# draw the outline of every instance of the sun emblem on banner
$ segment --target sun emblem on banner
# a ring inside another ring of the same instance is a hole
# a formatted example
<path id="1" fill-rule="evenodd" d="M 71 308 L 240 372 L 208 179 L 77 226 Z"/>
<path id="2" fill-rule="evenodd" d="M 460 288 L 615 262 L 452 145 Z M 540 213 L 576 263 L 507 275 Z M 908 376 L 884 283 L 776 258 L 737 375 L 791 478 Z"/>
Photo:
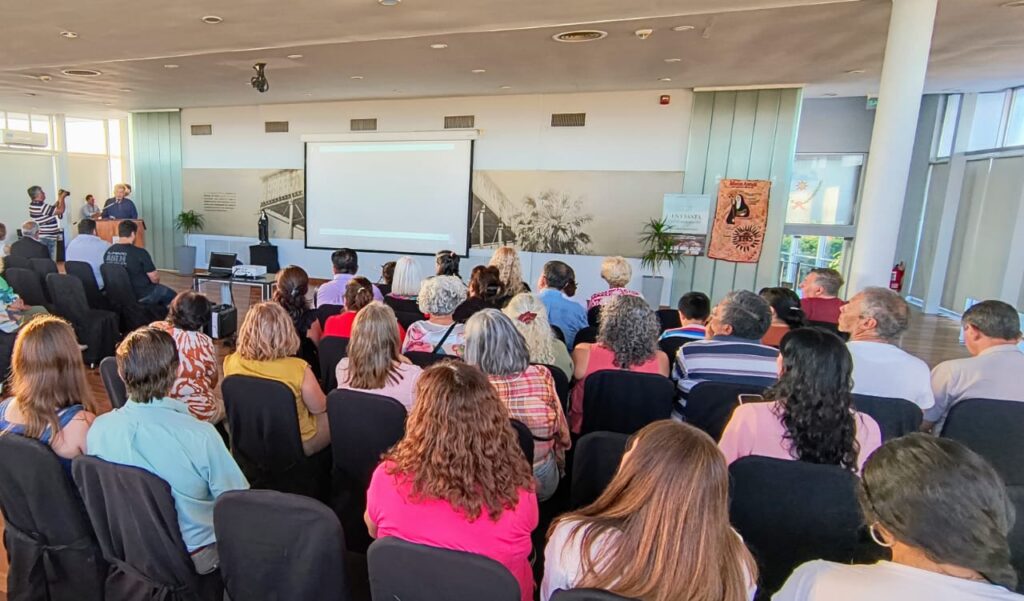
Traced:
<path id="1" fill-rule="evenodd" d="M 732 237 L 732 243 L 737 249 L 743 252 L 749 252 L 755 248 L 759 243 L 761 238 L 761 232 L 758 227 L 751 225 L 745 225 L 736 228 L 733 232 Z"/>

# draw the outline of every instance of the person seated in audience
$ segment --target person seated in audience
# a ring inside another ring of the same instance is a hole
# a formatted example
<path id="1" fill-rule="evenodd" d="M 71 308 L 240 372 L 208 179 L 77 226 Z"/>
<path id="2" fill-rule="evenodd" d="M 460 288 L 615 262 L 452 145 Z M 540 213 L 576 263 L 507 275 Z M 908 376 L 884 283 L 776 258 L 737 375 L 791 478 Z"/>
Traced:
<path id="1" fill-rule="evenodd" d="M 530 287 L 522 280 L 522 271 L 520 259 L 515 249 L 510 246 L 501 246 L 495 250 L 488 264 L 490 266 L 496 267 L 499 271 L 501 281 L 505 287 L 506 293 L 510 298 L 524 292 L 530 292 Z"/>
<path id="2" fill-rule="evenodd" d="M 508 408 L 510 416 L 526 425 L 532 431 L 535 444 L 533 472 L 537 482 L 536 491 L 539 500 L 544 501 L 554 495 L 565 466 L 565 450 L 571 446 L 568 426 L 550 373 L 547 367 L 529 364 L 529 354 L 525 340 L 507 316 L 494 309 L 484 309 L 471 317 L 466 326 L 465 362 L 479 367 L 486 375 Z"/>
<path id="3" fill-rule="evenodd" d="M 870 454 L 881 445 L 881 431 L 874 419 L 854 409 L 851 388 L 852 359 L 843 341 L 834 334 L 814 328 L 802 328 L 789 333 L 782 340 L 778 367 L 779 381 L 765 392 L 766 402 L 741 403 L 735 410 L 722 435 L 719 445 L 728 463 L 750 455 L 797 460 L 818 464 L 837 465 L 846 469 L 859 471 Z"/>
<path id="4" fill-rule="evenodd" d="M 422 371 L 399 352 L 400 346 L 399 329 L 393 309 L 375 300 L 358 312 L 353 323 L 346 357 L 341 359 L 336 368 L 338 388 L 364 391 L 394 398 L 411 411 L 414 400 L 414 390 Z"/>
<path id="5" fill-rule="evenodd" d="M 345 295 L 345 311 L 339 315 L 332 316 L 326 322 L 323 335 L 327 337 L 335 337 L 350 338 L 354 321 L 360 311 L 374 301 L 373 292 L 373 286 L 366 277 L 358 276 L 351 279 L 346 286 Z M 405 337 L 405 329 L 395 321 L 401 342 Z"/>
<path id="6" fill-rule="evenodd" d="M 268 301 L 251 306 L 238 331 L 236 352 L 229 355 L 224 360 L 223 369 L 225 377 L 240 375 L 274 380 L 285 384 L 294 395 L 301 439 L 304 453 L 310 456 L 323 449 L 330 443 L 330 436 L 325 395 L 307 362 L 295 356 L 301 344 L 290 318 L 280 304 Z"/>
<path id="7" fill-rule="evenodd" d="M 837 297 L 840 289 L 845 282 L 837 270 L 829 268 L 815 268 L 810 271 L 799 286 L 802 296 L 801 307 L 807 321 L 834 324 L 839 324 L 839 310 L 847 302 Z"/>
<path id="8" fill-rule="evenodd" d="M 178 351 L 178 367 L 177 376 L 167 396 L 186 404 L 192 415 L 201 420 L 216 424 L 224 419 L 223 402 L 217 391 L 217 385 L 220 379 L 220 364 L 214 342 L 203 330 L 210 323 L 212 304 L 204 294 L 183 290 L 170 304 L 167 320 L 156 322 L 151 325 L 170 334 L 174 340 Z"/>
<path id="9" fill-rule="evenodd" d="M 10 245 L 6 244 L 7 234 L 7 228 L 4 223 L 0 223 L 0 257 L 5 257 L 9 255 L 10 251 Z"/>
<path id="10" fill-rule="evenodd" d="M 457 276 L 434 276 L 423 281 L 417 299 L 420 312 L 428 316 L 428 319 L 415 322 L 408 328 L 401 352 L 424 352 L 457 356 L 461 357 L 464 349 L 464 325 L 453 320 L 453 314 L 457 307 L 466 299 L 466 287 Z"/>
<path id="11" fill-rule="evenodd" d="M 701 292 L 688 292 L 680 297 L 677 308 L 680 318 L 681 324 L 679 328 L 666 329 L 661 335 L 659 341 L 673 338 L 681 338 L 689 340 L 703 340 L 706 336 L 706 324 L 711 312 L 711 302 L 708 296 Z"/>
<path id="12" fill-rule="evenodd" d="M 455 251 L 447 250 L 441 250 L 436 253 L 435 258 L 436 270 L 434 275 L 441 276 L 453 276 L 461 280 L 461 276 L 459 272 L 460 256 Z"/>
<path id="13" fill-rule="evenodd" d="M 523 601 L 533 600 L 534 582 L 529 558 L 532 550 L 531 534 L 539 519 L 533 474 L 520 446 L 507 409 L 485 375 L 478 368 L 459 361 L 449 361 L 431 366 L 422 374 L 416 389 L 416 401 L 407 419 L 405 437 L 386 454 L 375 470 L 368 489 L 365 519 L 370 535 L 375 538 L 393 536 L 415 543 L 483 555 L 504 565 L 518 581 Z"/>
<path id="14" fill-rule="evenodd" d="M 467 298 L 455 311 L 453 318 L 460 323 L 464 323 L 477 312 L 486 308 L 501 309 L 509 300 L 499 273 L 496 267 L 482 265 L 474 267 L 470 280 Z"/>
<path id="15" fill-rule="evenodd" d="M 344 295 L 347 284 L 358 273 L 358 255 L 356 251 L 348 248 L 343 248 L 333 252 L 331 256 L 332 266 L 334 275 L 333 280 L 320 286 L 317 296 L 317 305 L 344 305 Z M 383 296 L 377 286 L 372 286 L 374 300 L 383 300 Z"/>
<path id="16" fill-rule="evenodd" d="M 657 342 L 660 331 L 660 322 L 643 297 L 628 295 L 620 295 L 602 305 L 602 315 L 596 343 L 580 343 L 573 351 L 575 385 L 571 393 L 569 422 L 573 432 L 580 433 L 583 421 L 583 395 L 587 377 L 592 373 L 603 370 L 622 370 L 641 373 L 659 374 L 667 377 L 671 369 L 667 355 L 659 349 Z"/>
<path id="17" fill-rule="evenodd" d="M 538 296 L 546 307 L 551 325 L 558 328 L 563 334 L 567 348 L 572 349 L 576 334 L 582 329 L 588 327 L 587 312 L 581 305 L 570 299 L 575 293 L 575 274 L 573 268 L 561 261 L 548 261 L 544 266 L 538 284 Z"/>
<path id="18" fill-rule="evenodd" d="M 125 268 L 137 300 L 142 304 L 168 305 L 176 295 L 175 291 L 160 283 L 160 276 L 147 249 L 135 247 L 138 225 L 133 221 L 124 220 L 118 224 L 118 243 L 110 246 L 104 255 L 104 263 L 118 265 Z"/>
<path id="19" fill-rule="evenodd" d="M 808 325 L 802 312 L 800 299 L 793 290 L 781 287 L 762 288 L 758 294 L 769 304 L 772 315 L 772 321 L 768 330 L 761 340 L 762 344 L 778 348 L 782 338 L 790 331 Z"/>
<path id="20" fill-rule="evenodd" d="M 378 288 L 385 297 L 391 292 L 397 261 L 388 261 L 383 264 L 381 268 L 381 276 L 377 284 Z"/>
<path id="21" fill-rule="evenodd" d="M 1024 597 L 1015 593 L 1019 578 L 1012 564 L 1008 536 L 1014 524 L 1014 506 L 999 475 L 982 457 L 956 441 L 915 433 L 888 442 L 868 458 L 859 485 L 858 497 L 872 540 L 891 551 L 891 561 L 850 565 L 821 560 L 810 561 L 797 568 L 773 599 L 777 601 L 1021 601 Z"/>
<path id="22" fill-rule="evenodd" d="M 420 310 L 417 301 L 418 294 L 423 280 L 419 266 L 413 258 L 408 256 L 402 256 L 396 263 L 391 292 L 385 295 L 384 303 L 391 307 L 396 313 L 408 313 L 419 314 Z"/>
<path id="23" fill-rule="evenodd" d="M 854 393 L 879 397 L 904 399 L 916 403 L 923 411 L 931 408 L 934 404 L 929 367 L 922 360 L 904 351 L 897 346 L 899 339 L 909 326 L 909 306 L 899 294 L 887 288 L 869 287 L 860 292 L 841 308 L 839 330 L 850 335 L 848 347 L 853 358 Z"/>
<path id="24" fill-rule="evenodd" d="M 1017 378 L 1024 374 L 1024 354 L 1018 345 L 1021 339 L 1020 317 L 1013 306 L 998 300 L 987 300 L 976 304 L 965 311 L 961 319 L 965 344 L 972 357 L 942 362 L 932 370 L 931 380 L 935 403 L 933 407 L 925 411 L 923 429 L 939 432 L 950 409 L 959 401 L 974 398 L 1001 400 L 1024 401 L 1024 388 Z"/>
<path id="25" fill-rule="evenodd" d="M 216 499 L 225 491 L 249 489 L 249 484 L 216 430 L 211 424 L 195 419 L 185 404 L 168 396 L 176 378 L 178 367 L 178 354 L 173 338 L 164 331 L 151 327 L 138 329 L 128 335 L 117 349 L 118 372 L 124 381 L 128 396 L 125 406 L 96 418 L 87 435 L 87 453 L 106 461 L 144 469 L 167 482 L 174 500 L 183 541 L 199 574 L 211 573 L 219 564 L 213 521 L 213 510 Z"/>
<path id="26" fill-rule="evenodd" d="M 100 267 L 104 262 L 105 253 L 111 245 L 107 241 L 103 240 L 96 235 L 96 222 L 92 219 L 82 219 L 78 224 L 78 235 L 69 243 L 65 252 L 65 260 L 85 262 L 91 266 L 98 285 L 101 290 L 104 286 Z"/>
<path id="27" fill-rule="evenodd" d="M 73 329 L 66 321 L 54 316 L 40 316 L 21 329 L 16 339 L 12 358 L 11 397 L 0 402 L 0 435 L 20 435 L 36 439 L 52 449 L 70 477 L 71 459 L 87 451 L 87 433 L 95 418 L 95 408 L 86 377 L 85 367 Z"/>
<path id="28" fill-rule="evenodd" d="M 549 529 L 540 599 L 546 601 L 557 591 L 578 588 L 601 588 L 626 598 L 656 601 L 747 601 L 754 598 L 758 568 L 746 546 L 730 525 L 728 511 L 729 477 L 726 464 L 710 436 L 691 426 L 664 419 L 646 426 L 633 437 L 614 477 L 594 504 L 556 518 Z"/>
<path id="29" fill-rule="evenodd" d="M 707 327 L 707 339 L 691 342 L 681 347 L 677 355 L 673 372 L 684 408 L 686 398 L 693 387 L 704 381 L 715 381 L 769 387 L 776 381 L 778 372 L 777 364 L 778 350 L 760 343 L 771 323 L 771 313 L 768 303 L 758 295 L 746 290 L 738 290 L 730 293 L 713 309 Z"/>
<path id="30" fill-rule="evenodd" d="M 35 316 L 48 314 L 47 308 L 40 306 L 33 306 L 27 305 L 4 278 L 0 275 L 0 332 L 13 333 Z"/>
<path id="31" fill-rule="evenodd" d="M 607 257 L 602 261 L 600 272 L 601 277 L 608 285 L 608 289 L 594 294 L 590 297 L 587 303 L 587 310 L 600 306 L 607 301 L 617 296 L 623 295 L 642 296 L 639 292 L 627 288 L 632 276 L 632 268 L 626 259 L 620 256 Z"/>
<path id="32" fill-rule="evenodd" d="M 311 308 L 307 296 L 309 289 L 309 278 L 307 272 L 299 266 L 290 265 L 279 271 L 277 275 L 272 300 L 284 308 L 290 317 L 301 342 L 307 340 L 314 346 L 318 345 L 322 334 L 320 322 L 316 311 Z"/>
<path id="33" fill-rule="evenodd" d="M 23 223 L 21 227 L 22 237 L 10 245 L 10 255 L 27 259 L 40 258 L 51 258 L 47 245 L 39 241 L 40 232 L 38 224 L 34 220 L 30 220 Z"/>
<path id="34" fill-rule="evenodd" d="M 526 342 L 530 362 L 552 366 L 562 371 L 567 379 L 571 379 L 573 375 L 573 363 L 565 344 L 556 338 L 548 320 L 546 308 L 536 295 L 529 293 L 520 293 L 513 297 L 502 311 L 509 317 Z"/>

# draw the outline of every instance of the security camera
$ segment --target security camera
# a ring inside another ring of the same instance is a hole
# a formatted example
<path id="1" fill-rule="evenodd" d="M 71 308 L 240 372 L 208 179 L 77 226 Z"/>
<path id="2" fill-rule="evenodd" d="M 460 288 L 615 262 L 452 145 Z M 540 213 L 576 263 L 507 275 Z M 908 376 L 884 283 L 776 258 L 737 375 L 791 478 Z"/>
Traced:
<path id="1" fill-rule="evenodd" d="M 639 29 L 634 32 L 635 36 L 640 39 L 645 40 L 649 38 L 653 33 L 654 29 L 645 28 L 647 29 Z"/>
<path id="2" fill-rule="evenodd" d="M 253 65 L 253 69 L 256 71 L 256 75 L 253 76 L 250 81 L 251 86 L 259 92 L 264 93 L 269 90 L 269 83 L 266 77 L 265 72 L 266 63 L 257 63 Z"/>

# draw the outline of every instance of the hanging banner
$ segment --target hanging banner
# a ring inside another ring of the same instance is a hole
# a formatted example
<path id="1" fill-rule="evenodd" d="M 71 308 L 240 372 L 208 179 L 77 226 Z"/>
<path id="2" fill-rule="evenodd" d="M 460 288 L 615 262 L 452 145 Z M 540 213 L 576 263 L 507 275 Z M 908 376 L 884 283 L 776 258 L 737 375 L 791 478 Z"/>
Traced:
<path id="1" fill-rule="evenodd" d="M 771 182 L 767 180 L 744 180 L 722 179 L 719 185 L 718 197 L 708 253 L 708 258 L 745 263 L 753 263 L 759 260 L 763 245 L 767 221 L 769 197 Z"/>
<path id="2" fill-rule="evenodd" d="M 710 223 L 711 205 L 711 199 L 709 195 L 675 194 L 664 194 L 663 217 L 671 232 L 675 234 L 677 242 L 676 248 L 683 256 L 699 256 L 705 253 L 707 245 L 707 235 Z"/>

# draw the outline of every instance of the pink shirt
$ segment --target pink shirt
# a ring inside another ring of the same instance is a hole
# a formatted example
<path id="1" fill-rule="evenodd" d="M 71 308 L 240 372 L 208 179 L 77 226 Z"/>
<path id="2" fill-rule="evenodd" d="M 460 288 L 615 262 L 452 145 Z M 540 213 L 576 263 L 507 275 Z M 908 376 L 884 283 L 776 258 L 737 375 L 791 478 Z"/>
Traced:
<path id="1" fill-rule="evenodd" d="M 460 511 L 455 509 L 446 501 L 436 499 L 410 500 L 412 483 L 400 475 L 389 475 L 386 470 L 395 464 L 383 461 L 374 471 L 367 494 L 367 513 L 377 528 L 377 537 L 394 536 L 413 543 L 479 554 L 499 562 L 507 568 L 519 582 L 522 601 L 531 601 L 533 597 L 534 581 L 529 559 L 532 547 L 531 533 L 538 523 L 538 507 L 535 492 L 520 490 L 518 503 L 513 510 L 504 510 L 497 522 L 490 520 L 485 510 L 472 522 Z"/>
<path id="2" fill-rule="evenodd" d="M 784 438 L 786 429 L 780 417 L 781 409 L 779 402 L 754 402 L 741 404 L 737 407 L 723 433 L 719 446 L 729 464 L 741 458 L 752 455 L 772 458 L 792 460 L 796 459 L 789 447 L 790 441 Z M 859 445 L 857 468 L 859 473 L 867 459 L 882 443 L 880 428 L 874 419 L 867 415 L 857 411 L 855 420 L 856 426 L 855 437 Z"/>
<path id="3" fill-rule="evenodd" d="M 611 288 L 594 294 L 588 299 L 587 306 L 588 311 L 596 306 L 600 306 L 618 296 L 641 296 L 641 293 L 625 288 Z"/>
<path id="4" fill-rule="evenodd" d="M 398 373 L 399 381 L 394 383 L 389 380 L 383 388 L 362 391 L 393 398 L 403 404 L 409 412 L 411 411 L 414 401 L 415 388 L 423 369 L 413 364 L 398 363 Z M 339 389 L 363 390 L 351 387 L 348 383 L 348 370 L 349 358 L 341 358 L 336 368 L 336 376 Z"/>

